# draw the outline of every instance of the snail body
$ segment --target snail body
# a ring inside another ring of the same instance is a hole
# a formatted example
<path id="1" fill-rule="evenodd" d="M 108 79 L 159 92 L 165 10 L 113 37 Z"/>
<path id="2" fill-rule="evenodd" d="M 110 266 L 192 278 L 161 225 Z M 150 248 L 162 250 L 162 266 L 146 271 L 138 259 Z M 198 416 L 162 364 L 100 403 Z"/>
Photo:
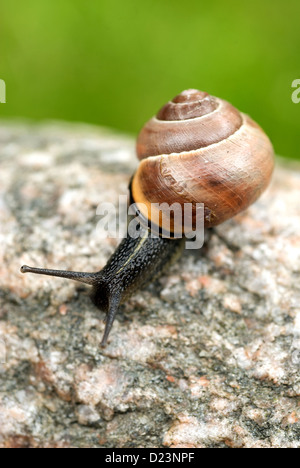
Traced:
<path id="1" fill-rule="evenodd" d="M 35 268 L 29 267 L 25 265 L 20 268 L 22 273 L 33 273 L 66 278 L 90 285 L 92 287 L 90 295 L 92 301 L 101 311 L 106 312 L 105 329 L 102 340 L 101 345 L 105 346 L 116 314 L 121 303 L 125 301 L 133 292 L 142 287 L 152 280 L 180 255 L 183 245 L 182 239 L 171 239 L 159 237 L 152 237 L 150 229 L 141 227 L 141 236 L 135 238 L 129 237 L 125 237 L 108 261 L 105 267 L 101 271 L 94 273 L 77 272 Z"/>
<path id="2" fill-rule="evenodd" d="M 106 324 L 101 345 L 105 345 L 119 306 L 132 292 L 148 283 L 179 255 L 183 245 L 182 238 L 177 238 L 179 234 L 185 233 L 182 216 L 176 217 L 176 210 L 187 204 L 191 204 L 190 229 L 196 228 L 196 203 L 204 203 L 204 227 L 213 227 L 236 215 L 255 201 L 268 185 L 272 174 L 274 157 L 272 145 L 263 130 L 248 116 L 240 112 L 227 102 L 200 91 L 191 89 L 183 92 L 165 105 L 142 129 L 137 140 L 137 153 L 140 163 L 130 185 L 130 195 L 136 206 L 142 222 L 139 227 L 140 235 L 135 238 L 125 237 L 102 271 L 95 273 L 86 273 L 34 268 L 23 266 L 20 271 L 67 278 L 92 285 L 91 299 L 98 308 L 106 312 Z M 160 233 L 171 229 L 169 238 L 151 235 L 150 222 L 154 218 Z M 167 217 L 161 205 L 166 202 L 169 206 L 174 204 L 175 208 Z M 167 218 L 170 225 L 165 225 Z"/>

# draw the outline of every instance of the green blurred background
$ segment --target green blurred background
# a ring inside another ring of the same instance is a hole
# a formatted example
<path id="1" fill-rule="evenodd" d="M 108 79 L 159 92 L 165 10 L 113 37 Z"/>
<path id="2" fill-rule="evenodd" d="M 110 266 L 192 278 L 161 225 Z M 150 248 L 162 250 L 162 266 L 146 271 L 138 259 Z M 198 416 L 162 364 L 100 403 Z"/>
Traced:
<path id="1" fill-rule="evenodd" d="M 300 77 L 300 0 L 277 1 L 273 0 L 232 1 L 154 0 L 149 1 L 101 0 L 26 0 L 10 0 L 0 5 L 0 78 L 5 80 L 7 85 L 7 104 L 0 104 L 0 118 L 15 117 L 27 117 L 35 119 L 59 119 L 89 122 L 112 127 L 135 134 L 145 122 L 169 99 L 187 87 L 198 88 L 228 100 L 259 122 L 272 139 L 276 152 L 281 155 L 300 159 L 299 143 L 300 129 L 300 105 L 292 102 L 292 81 Z"/>

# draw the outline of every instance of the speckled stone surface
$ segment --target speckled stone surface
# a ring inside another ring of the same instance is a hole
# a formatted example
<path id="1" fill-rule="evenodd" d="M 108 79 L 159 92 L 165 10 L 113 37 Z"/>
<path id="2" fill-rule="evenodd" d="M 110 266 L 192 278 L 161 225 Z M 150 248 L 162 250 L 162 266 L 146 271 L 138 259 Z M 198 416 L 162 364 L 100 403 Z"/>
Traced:
<path id="1" fill-rule="evenodd" d="M 95 227 L 99 219 L 95 210 L 102 201 L 118 202 L 118 194 L 125 194 L 130 176 L 136 166 L 133 140 L 85 125 L 47 124 L 41 126 L 1 123 L 0 128 L 0 447 L 300 447 L 300 378 L 300 170 L 297 166 L 285 168 L 278 162 L 271 187 L 256 204 L 241 215 L 208 233 L 205 247 L 199 251 L 187 251 L 167 273 L 143 291 L 138 291 L 122 308 L 116 320 L 106 348 L 100 349 L 104 315 L 90 303 L 87 287 L 66 280 L 19 274 L 21 264 L 93 271 L 101 269 L 118 243 L 116 239 L 98 239 Z"/>

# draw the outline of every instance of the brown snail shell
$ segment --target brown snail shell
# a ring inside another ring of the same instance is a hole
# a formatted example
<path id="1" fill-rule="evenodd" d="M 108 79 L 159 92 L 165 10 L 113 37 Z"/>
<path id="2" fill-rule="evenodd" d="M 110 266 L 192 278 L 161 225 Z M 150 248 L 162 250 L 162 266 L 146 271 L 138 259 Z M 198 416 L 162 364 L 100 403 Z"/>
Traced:
<path id="1" fill-rule="evenodd" d="M 193 203 L 193 229 L 195 226 L 195 203 L 204 203 L 205 227 L 215 226 L 234 216 L 255 202 L 268 185 L 272 174 L 274 163 L 274 152 L 270 141 L 262 129 L 249 116 L 240 112 L 226 101 L 197 90 L 191 89 L 181 93 L 163 107 L 154 118 L 148 121 L 139 134 L 137 141 L 137 154 L 141 161 L 132 181 L 132 197 L 144 217 L 154 216 L 152 203 Z M 172 226 L 175 232 L 181 231 L 183 226 Z M 163 226 L 163 216 L 160 216 L 160 221 Z"/>

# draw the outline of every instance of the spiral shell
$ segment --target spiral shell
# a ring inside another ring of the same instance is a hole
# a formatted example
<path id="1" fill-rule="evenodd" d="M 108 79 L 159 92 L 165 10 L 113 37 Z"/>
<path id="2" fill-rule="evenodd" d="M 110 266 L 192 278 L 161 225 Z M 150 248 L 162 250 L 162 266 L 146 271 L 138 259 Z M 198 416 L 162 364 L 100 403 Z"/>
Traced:
<path id="1" fill-rule="evenodd" d="M 193 203 L 193 228 L 195 227 L 196 203 L 204 203 L 205 227 L 215 226 L 234 216 L 246 208 L 256 200 L 268 185 L 273 171 L 274 157 L 273 149 L 269 139 L 260 127 L 248 116 L 240 112 L 226 101 L 197 90 L 191 89 L 181 93 L 163 107 L 142 129 L 137 139 L 137 155 L 141 161 L 132 181 L 132 197 L 143 215 L 148 218 L 154 214 L 153 204 Z M 172 225 L 173 231 L 177 232 L 183 229 L 183 225 Z M 163 225 L 163 216 L 159 216 L 161 225 Z"/>

